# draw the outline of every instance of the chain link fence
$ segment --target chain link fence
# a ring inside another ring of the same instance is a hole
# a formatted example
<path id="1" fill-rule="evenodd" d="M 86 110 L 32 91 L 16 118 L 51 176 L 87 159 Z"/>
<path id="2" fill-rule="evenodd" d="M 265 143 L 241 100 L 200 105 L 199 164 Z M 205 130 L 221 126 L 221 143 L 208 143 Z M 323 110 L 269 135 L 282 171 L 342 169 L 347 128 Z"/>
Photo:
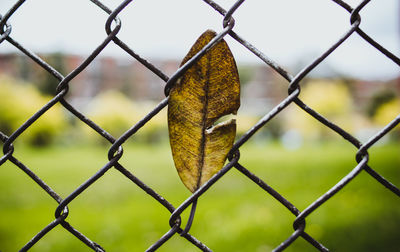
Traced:
<path id="1" fill-rule="evenodd" d="M 18 167 L 40 186 L 43 190 L 58 203 L 54 220 L 34 236 L 20 251 L 27 251 L 57 226 L 61 226 L 94 251 L 105 251 L 100 245 L 72 226 L 67 220 L 69 212 L 68 205 L 78 196 L 94 184 L 111 169 L 116 169 L 129 180 L 149 195 L 171 213 L 169 221 L 170 229 L 158 240 L 151 244 L 147 251 L 154 251 L 162 246 L 173 236 L 179 235 L 198 248 L 203 251 L 212 251 L 207 245 L 189 233 L 190 230 L 181 228 L 181 214 L 221 178 L 233 168 L 237 170 L 282 204 L 296 217 L 293 224 L 294 232 L 281 243 L 274 251 L 281 251 L 288 247 L 297 239 L 303 239 L 320 251 L 329 251 L 324 245 L 307 233 L 306 228 L 306 220 L 308 216 L 341 190 L 361 173 L 366 173 L 389 190 L 387 192 L 400 196 L 400 189 L 384 178 L 369 165 L 369 157 L 368 150 L 390 131 L 400 123 L 400 115 L 395 118 L 375 135 L 363 143 L 336 124 L 330 121 L 305 103 L 299 98 L 301 82 L 310 72 L 322 62 L 345 41 L 352 36 L 359 36 L 400 67 L 400 59 L 376 42 L 360 28 L 361 19 L 360 12 L 370 1 L 364 0 L 354 8 L 342 0 L 331 0 L 340 8 L 344 8 L 349 14 L 351 26 L 345 34 L 339 38 L 332 46 L 296 75 L 293 76 L 234 31 L 235 22 L 233 15 L 245 0 L 239 0 L 228 10 L 223 9 L 220 5 L 211 0 L 202 0 L 210 6 L 210 11 L 215 11 L 221 14 L 223 28 L 214 39 L 189 62 L 178 69 L 172 76 L 168 76 L 150 62 L 139 55 L 129 46 L 118 38 L 118 34 L 121 28 L 121 22 L 118 16 L 132 1 L 128 0 L 122 2 L 115 10 L 111 10 L 101 2 L 96 0 L 91 0 L 96 6 L 109 15 L 106 24 L 107 35 L 103 42 L 75 69 L 65 77 L 34 53 L 12 38 L 11 25 L 8 21 L 11 16 L 15 14 L 25 1 L 20 0 L 5 14 L 1 18 L 0 26 L 1 32 L 0 43 L 9 43 L 31 59 L 59 81 L 57 88 L 57 94 L 14 132 L 10 136 L 0 132 L 0 138 L 3 143 L 3 155 L 0 160 L 0 165 L 8 161 Z M 123 154 L 122 144 L 130 138 L 151 120 L 156 115 L 168 105 L 168 95 L 170 88 L 181 75 L 190 67 L 190 63 L 197 60 L 211 47 L 225 36 L 230 36 L 246 48 L 248 52 L 255 55 L 285 79 L 289 84 L 287 97 L 265 115 L 235 143 L 230 153 L 229 162 L 214 176 L 180 205 L 176 207 L 154 190 L 143 182 L 122 165 L 119 161 Z M 266 183 L 259 177 L 251 172 L 240 163 L 240 149 L 250 138 L 273 118 L 287 108 L 289 104 L 295 104 L 329 129 L 335 132 L 357 148 L 355 155 L 358 164 L 334 186 L 304 209 L 300 210 L 277 191 Z M 165 98 L 150 112 L 117 139 L 88 118 L 65 99 L 69 89 L 69 83 L 83 71 L 110 43 L 114 43 L 165 82 Z M 112 144 L 108 153 L 108 162 L 89 179 L 64 198 L 48 186 L 44 181 L 13 155 L 16 150 L 13 144 L 20 135 L 57 104 L 60 104 L 73 115 Z"/>

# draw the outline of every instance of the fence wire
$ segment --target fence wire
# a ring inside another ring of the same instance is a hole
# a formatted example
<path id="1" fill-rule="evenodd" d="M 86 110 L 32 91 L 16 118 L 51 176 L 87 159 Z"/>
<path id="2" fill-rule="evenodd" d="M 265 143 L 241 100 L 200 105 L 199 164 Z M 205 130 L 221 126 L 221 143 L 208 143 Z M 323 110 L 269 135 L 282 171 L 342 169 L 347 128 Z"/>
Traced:
<path id="1" fill-rule="evenodd" d="M 54 220 L 34 236 L 20 251 L 27 251 L 57 226 L 61 226 L 94 251 L 105 251 L 100 245 L 72 226 L 67 220 L 69 212 L 68 205 L 77 197 L 113 168 L 117 170 L 137 186 L 150 195 L 172 214 L 169 220 L 170 230 L 151 245 L 147 251 L 154 251 L 163 245 L 173 236 L 178 234 L 203 251 L 211 251 L 206 244 L 199 240 L 181 227 L 181 214 L 221 178 L 233 168 L 237 170 L 282 204 L 296 217 L 293 223 L 294 232 L 278 246 L 273 251 L 281 251 L 290 246 L 294 241 L 300 237 L 320 251 L 330 251 L 325 246 L 306 232 L 306 218 L 328 200 L 342 189 L 362 172 L 368 174 L 392 193 L 400 197 L 400 189 L 383 177 L 368 164 L 369 157 L 368 149 L 400 123 L 400 115 L 395 118 L 375 135 L 363 143 L 336 124 L 332 122 L 307 105 L 299 98 L 301 82 L 310 72 L 322 62 L 345 41 L 352 36 L 359 36 L 381 53 L 400 66 L 400 59 L 375 41 L 360 28 L 361 19 L 360 12 L 371 0 L 365 0 L 353 8 L 343 0 L 331 0 L 340 8 L 344 8 L 349 14 L 351 26 L 345 34 L 338 38 L 332 46 L 295 76 L 291 75 L 281 66 L 251 44 L 234 31 L 235 20 L 232 15 L 245 0 L 237 0 L 230 9 L 226 10 L 217 3 L 211 0 L 202 0 L 222 16 L 222 31 L 217 35 L 217 39 L 210 42 L 206 47 L 211 47 L 225 36 L 230 36 L 279 74 L 289 83 L 287 97 L 271 110 L 238 140 L 234 145 L 229 156 L 229 162 L 213 177 L 189 197 L 180 206 L 175 207 L 171 203 L 125 168 L 119 161 L 123 154 L 122 144 L 132 136 L 168 105 L 168 95 L 170 88 L 175 82 L 188 68 L 187 64 L 179 68 L 172 76 L 168 76 L 148 61 L 136 53 L 133 49 L 117 37 L 121 27 L 121 22 L 118 16 L 132 0 L 125 0 L 114 10 L 109 9 L 101 1 L 91 0 L 96 6 L 106 12 L 109 16 L 106 22 L 106 31 L 107 35 L 102 43 L 75 69 L 66 76 L 61 74 L 37 55 L 12 38 L 11 25 L 8 21 L 26 1 L 20 0 L 2 17 L 0 22 L 1 32 L 0 43 L 8 42 L 36 63 L 59 81 L 57 88 L 57 94 L 14 132 L 9 136 L 0 132 L 4 155 L 0 159 L 0 165 L 8 161 L 18 167 L 40 186 L 44 191 L 58 203 Z M 246 143 L 250 138 L 273 118 L 285 109 L 290 104 L 295 104 L 314 118 L 357 148 L 356 159 L 358 164 L 336 184 L 302 211 L 297 208 L 289 201 L 255 174 L 252 173 L 240 163 L 240 147 Z M 159 103 L 156 107 L 121 136 L 116 138 L 103 129 L 64 99 L 68 91 L 70 81 L 79 75 L 110 43 L 114 43 L 164 81 L 166 98 Z M 73 115 L 112 144 L 108 153 L 108 162 L 90 178 L 64 199 L 47 185 L 44 181 L 13 155 L 15 149 L 13 144 L 18 137 L 56 104 L 60 104 Z M 203 48 L 194 58 L 198 60 L 205 51 Z"/>

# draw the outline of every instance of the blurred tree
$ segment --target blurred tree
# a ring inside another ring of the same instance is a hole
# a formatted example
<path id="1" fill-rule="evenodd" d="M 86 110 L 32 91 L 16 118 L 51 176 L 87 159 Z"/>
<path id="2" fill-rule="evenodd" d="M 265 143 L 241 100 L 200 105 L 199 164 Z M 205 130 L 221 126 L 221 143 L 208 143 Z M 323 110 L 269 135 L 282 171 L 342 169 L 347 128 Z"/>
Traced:
<path id="1" fill-rule="evenodd" d="M 52 95 L 56 94 L 56 88 L 59 82 L 60 81 L 46 71 L 41 71 L 39 77 L 39 81 L 38 85 L 39 89 L 43 94 L 47 94 Z M 58 72 L 63 73 L 65 72 L 65 58 L 64 54 L 60 53 L 53 53 L 44 57 L 45 61 L 58 71 Z"/>
<path id="2" fill-rule="evenodd" d="M 86 113 L 89 118 L 112 135 L 117 138 L 134 125 L 150 111 L 154 106 L 154 104 L 139 103 L 135 103 L 131 101 L 122 93 L 110 90 L 100 94 L 94 98 L 86 109 Z M 136 133 L 134 138 L 149 143 L 156 142 L 162 138 L 162 134 L 161 131 L 165 130 L 165 137 L 167 133 L 166 130 L 167 125 L 166 120 L 165 110 L 163 110 Z M 89 136 L 89 140 L 94 141 L 98 140 L 104 143 L 104 139 L 86 125 L 82 125 L 86 136 Z"/>
<path id="3" fill-rule="evenodd" d="M 386 103 L 391 101 L 391 100 L 395 99 L 395 94 L 393 91 L 389 90 L 381 90 L 373 95 L 368 106 L 367 107 L 367 115 L 371 118 L 373 118 L 375 115 L 380 106 Z"/>
<path id="4" fill-rule="evenodd" d="M 354 116 L 352 105 L 351 96 L 349 91 L 345 84 L 340 81 L 324 80 L 310 80 L 302 89 L 300 96 L 301 100 L 310 107 L 330 120 L 338 124 L 346 130 L 351 131 L 353 126 L 352 120 Z M 294 105 L 289 107 L 287 115 L 288 128 L 297 130 L 303 137 L 317 139 L 321 139 L 321 137 L 327 137 L 333 132 L 328 128 L 296 106 Z"/>
<path id="5" fill-rule="evenodd" d="M 311 107 L 316 109 L 320 113 L 326 116 L 335 116 L 340 115 L 347 112 L 351 106 L 351 97 L 349 91 L 345 85 L 341 81 L 319 80 L 311 80 L 303 89 L 300 95 L 301 99 Z"/>
<path id="6" fill-rule="evenodd" d="M 45 97 L 32 85 L 28 83 L 20 83 L 15 80 L 1 76 L 0 81 L 0 130 L 7 135 L 11 134 L 26 121 L 37 111 L 50 100 L 50 97 Z M 59 105 L 54 106 L 43 115 L 23 133 L 19 139 L 35 146 L 42 146 L 50 144 L 54 139 L 56 137 L 62 135 L 65 122 L 64 113 Z"/>
<path id="7" fill-rule="evenodd" d="M 93 99 L 89 105 L 87 109 L 87 113 L 89 118 L 93 120 L 103 128 L 111 134 L 116 137 L 120 135 L 130 127 L 137 119 L 137 112 L 134 108 L 130 100 L 121 93 L 114 91 L 107 91 L 100 94 Z M 91 129 L 88 130 L 92 131 Z"/>
<path id="8" fill-rule="evenodd" d="M 383 104 L 379 107 L 377 108 L 375 113 L 373 119 L 375 123 L 382 127 L 386 125 L 396 118 L 398 116 L 400 116 L 400 99 L 392 99 L 392 100 Z M 391 131 L 391 135 L 395 138 L 400 139 L 400 128 L 398 125 Z"/>

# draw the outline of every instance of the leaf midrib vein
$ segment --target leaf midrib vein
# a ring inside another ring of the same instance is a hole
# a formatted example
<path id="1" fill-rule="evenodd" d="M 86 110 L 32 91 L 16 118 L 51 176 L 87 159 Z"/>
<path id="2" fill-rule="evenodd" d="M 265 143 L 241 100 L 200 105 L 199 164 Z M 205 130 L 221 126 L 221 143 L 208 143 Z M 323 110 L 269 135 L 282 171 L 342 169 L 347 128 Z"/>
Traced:
<path id="1" fill-rule="evenodd" d="M 203 104 L 202 129 L 201 135 L 200 150 L 199 149 L 200 156 L 198 174 L 198 178 L 195 191 L 196 190 L 200 187 L 200 186 L 204 165 L 204 161 L 206 141 L 206 130 L 207 126 L 206 124 L 208 116 L 208 112 L 209 92 L 210 76 L 211 58 L 211 54 L 209 51 L 206 55 L 207 59 L 206 60 L 207 63 L 205 79 L 205 85 L 203 85 L 203 89 L 205 94 L 205 100 Z"/>

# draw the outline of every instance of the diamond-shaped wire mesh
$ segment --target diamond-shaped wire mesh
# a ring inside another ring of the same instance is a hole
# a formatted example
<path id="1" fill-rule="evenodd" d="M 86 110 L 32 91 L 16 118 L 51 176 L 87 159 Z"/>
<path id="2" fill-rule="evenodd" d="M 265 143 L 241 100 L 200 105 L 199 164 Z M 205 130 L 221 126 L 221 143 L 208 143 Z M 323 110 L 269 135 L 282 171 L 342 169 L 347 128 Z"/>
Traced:
<path id="1" fill-rule="evenodd" d="M 34 236 L 20 251 L 27 251 L 56 227 L 60 226 L 73 235 L 90 248 L 96 251 L 105 251 L 102 247 L 70 224 L 67 219 L 69 213 L 68 206 L 72 201 L 95 183 L 111 169 L 117 170 L 171 213 L 169 221 L 170 230 L 149 246 L 148 251 L 153 251 L 161 247 L 173 236 L 179 234 L 189 242 L 203 251 L 211 251 L 206 244 L 181 228 L 181 214 L 221 178 L 233 168 L 259 186 L 264 191 L 278 201 L 292 213 L 296 218 L 293 224 L 294 232 L 278 246 L 273 251 L 281 251 L 290 246 L 299 236 L 320 251 L 329 251 L 326 247 L 306 232 L 306 218 L 333 196 L 354 180 L 361 173 L 367 174 L 388 189 L 387 193 L 392 193 L 400 197 L 400 189 L 383 177 L 369 165 L 369 157 L 368 150 L 390 131 L 400 123 L 400 115 L 395 118 L 375 135 L 363 144 L 355 137 L 317 112 L 317 108 L 311 108 L 299 98 L 301 83 L 308 74 L 322 62 L 345 41 L 352 36 L 359 36 L 381 53 L 400 66 L 400 59 L 376 42 L 360 28 L 361 19 L 360 12 L 370 1 L 366 0 L 361 2 L 357 7 L 353 8 L 345 2 L 340 0 L 331 0 L 340 8 L 344 8 L 349 14 L 351 26 L 345 34 L 338 38 L 332 46 L 295 76 L 293 76 L 234 31 L 235 22 L 232 16 L 245 0 L 239 0 L 228 10 L 223 9 L 220 5 L 211 0 L 202 0 L 210 6 L 210 11 L 215 11 L 220 14 L 223 27 L 215 39 L 205 47 L 211 47 L 226 35 L 232 37 L 251 53 L 255 55 L 282 77 L 289 83 L 288 94 L 280 103 L 266 114 L 234 144 L 227 164 L 212 178 L 177 207 L 172 204 L 153 189 L 138 178 L 119 162 L 123 154 L 122 144 L 130 138 L 156 115 L 167 107 L 169 90 L 190 65 L 186 64 L 179 68 L 172 76 L 168 76 L 148 61 L 140 56 L 128 45 L 118 38 L 118 34 L 121 29 L 121 23 L 118 15 L 133 1 L 127 0 L 122 2 L 115 10 L 111 10 L 98 0 L 92 0 L 94 7 L 99 8 L 109 15 L 106 24 L 107 35 L 104 40 L 82 63 L 65 77 L 34 53 L 12 38 L 11 25 L 8 21 L 26 1 L 20 0 L 7 13 L 2 16 L 0 24 L 2 28 L 0 43 L 9 43 L 58 80 L 57 93 L 51 100 L 33 115 L 14 132 L 10 135 L 0 134 L 3 145 L 4 154 L 0 160 L 0 166 L 7 161 L 18 167 L 40 186 L 51 197 L 58 203 L 54 220 Z M 332 131 L 335 132 L 357 148 L 356 157 L 358 164 L 345 176 L 332 187 L 302 211 L 259 177 L 251 172 L 240 163 L 240 149 L 250 138 L 273 118 L 286 109 L 291 103 L 296 105 Z M 165 98 L 150 112 L 123 134 L 116 138 L 89 119 L 81 112 L 64 98 L 68 94 L 70 82 L 89 66 L 98 55 L 111 43 L 115 44 L 165 82 Z M 108 162 L 97 172 L 65 198 L 51 188 L 36 174 L 25 165 L 23 160 L 18 159 L 13 155 L 17 150 L 14 146 L 14 142 L 41 117 L 53 108 L 56 104 L 60 104 L 73 115 L 102 137 L 112 144 L 108 153 Z M 205 48 L 195 56 L 193 61 L 197 60 L 206 52 Z"/>

